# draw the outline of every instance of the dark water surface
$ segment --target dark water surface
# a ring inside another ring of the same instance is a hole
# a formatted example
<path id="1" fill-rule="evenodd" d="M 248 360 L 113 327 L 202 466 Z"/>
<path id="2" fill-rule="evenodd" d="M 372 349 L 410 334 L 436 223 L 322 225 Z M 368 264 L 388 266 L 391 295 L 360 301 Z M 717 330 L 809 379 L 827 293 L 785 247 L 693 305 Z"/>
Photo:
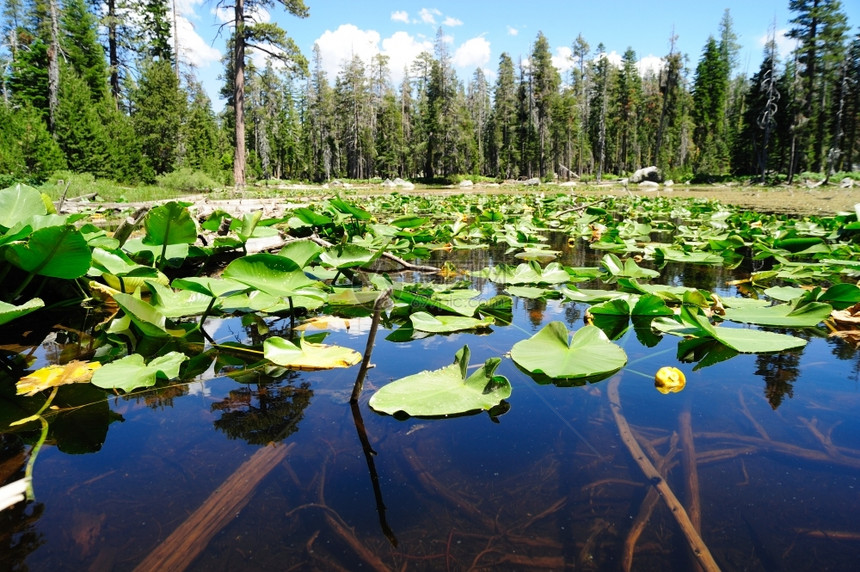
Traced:
<path id="1" fill-rule="evenodd" d="M 652 459 L 663 459 L 670 488 L 689 508 L 691 494 L 698 490 L 701 536 L 721 568 L 728 570 L 851 570 L 860 556 L 860 429 L 859 352 L 821 330 L 793 332 L 810 340 L 801 351 L 736 357 L 696 371 L 677 357 L 678 338 L 666 336 L 653 347 L 643 346 L 632 327 L 618 340 L 629 356 L 628 366 L 610 379 L 579 387 L 540 386 L 505 357 L 512 345 L 556 319 L 575 329 L 582 326 L 586 305 L 514 299 L 514 323 L 485 332 L 435 336 L 403 343 L 386 342 L 387 329 L 380 332 L 358 413 L 373 451 L 371 471 L 348 398 L 358 369 L 292 373 L 269 383 L 240 383 L 228 377 L 201 376 L 204 380 L 129 397 L 119 396 L 85 409 L 64 443 L 48 442 L 39 455 L 34 474 L 36 501 L 0 513 L 1 568 L 27 570 L 133 570 L 213 495 L 229 495 L 223 484 L 271 440 L 288 449 L 232 513 L 187 570 L 621 570 L 625 542 L 651 488 L 621 440 L 607 397 L 610 384 L 617 384 L 623 415 Z M 471 347 L 473 365 L 495 356 L 504 357 L 497 373 L 511 380 L 510 410 L 493 421 L 487 413 L 447 419 L 397 419 L 376 414 L 366 404 L 373 391 L 393 379 L 449 364 L 464 343 Z M 658 500 L 635 546 L 633 570 L 693 570 L 686 541 L 669 510 Z M 699 286 L 734 296 L 727 269 L 675 266 L 663 268 L 660 282 Z M 369 318 L 333 321 L 326 341 L 364 351 Z M 685 391 L 665 396 L 654 389 L 653 374 L 665 365 L 679 367 L 688 377 Z M 238 319 L 208 324 L 216 340 L 248 341 L 248 334 Z M 2 436 L 4 464 L 20 463 L 28 448 L 15 436 Z M 494 256 L 482 251 L 450 254 L 457 266 L 486 265 Z M 557 241 L 568 266 L 594 265 L 596 260 Z M 501 286 L 476 280 L 484 299 L 497 294 Z M 33 369 L 50 363 L 50 348 L 43 348 Z"/>

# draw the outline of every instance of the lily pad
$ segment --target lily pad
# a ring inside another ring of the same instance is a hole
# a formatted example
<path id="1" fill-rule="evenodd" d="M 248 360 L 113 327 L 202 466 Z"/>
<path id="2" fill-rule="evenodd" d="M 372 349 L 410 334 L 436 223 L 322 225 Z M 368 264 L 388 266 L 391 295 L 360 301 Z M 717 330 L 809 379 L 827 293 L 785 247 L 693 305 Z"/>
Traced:
<path id="1" fill-rule="evenodd" d="M 771 326 L 788 327 L 813 327 L 828 318 L 833 308 L 828 304 L 817 302 L 808 302 L 803 304 L 794 303 L 790 304 L 781 304 L 763 307 L 727 308 L 722 317 L 731 321 Z"/>
<path id="2" fill-rule="evenodd" d="M 159 377 L 166 379 L 172 379 L 178 377 L 181 364 L 189 358 L 181 352 L 171 352 L 152 360 L 146 365 L 142 355 L 133 354 L 107 364 L 96 370 L 92 376 L 92 384 L 105 389 L 120 389 L 128 393 L 137 388 L 154 386 Z"/>
<path id="3" fill-rule="evenodd" d="M 436 416 L 451 415 L 480 410 L 489 410 L 511 395 L 511 385 L 507 378 L 493 374 L 500 363 L 500 358 L 489 358 L 483 366 L 467 377 L 470 354 L 467 344 L 455 354 L 454 363 L 442 369 L 422 372 L 396 380 L 382 387 L 370 398 L 369 405 L 376 411 L 394 415 L 401 411 L 412 416 Z"/>
<path id="4" fill-rule="evenodd" d="M 279 337 L 272 337 L 265 340 L 263 346 L 264 357 L 275 364 L 292 369 L 309 370 L 323 370 L 349 367 L 361 361 L 361 354 L 350 348 L 312 343 L 300 338 L 298 345 Z"/>
<path id="5" fill-rule="evenodd" d="M 43 307 L 44 307 L 44 302 L 39 298 L 33 298 L 20 305 L 15 305 L 0 301 L 0 325 L 2 325 L 13 320 Z"/>
<path id="6" fill-rule="evenodd" d="M 414 330 L 433 333 L 447 333 L 478 328 L 485 328 L 491 326 L 494 322 L 493 318 L 478 319 L 464 316 L 434 316 L 426 312 L 417 312 L 409 316 Z"/>
<path id="7" fill-rule="evenodd" d="M 792 336 L 752 329 L 727 327 L 716 327 L 710 324 L 707 318 L 689 307 L 684 305 L 679 316 L 658 318 L 652 322 L 653 327 L 663 332 L 683 337 L 706 338 L 712 338 L 729 347 L 741 353 L 762 353 L 780 351 L 806 346 L 806 340 Z"/>
<path id="8" fill-rule="evenodd" d="M 557 320 L 548 324 L 529 339 L 518 342 L 511 348 L 511 357 L 520 366 L 529 372 L 546 375 L 551 378 L 566 379 L 588 377 L 610 373 L 620 369 L 627 363 L 627 356 L 621 347 L 611 342 L 599 328 L 588 325 L 576 331 L 571 340 L 565 324 Z"/>

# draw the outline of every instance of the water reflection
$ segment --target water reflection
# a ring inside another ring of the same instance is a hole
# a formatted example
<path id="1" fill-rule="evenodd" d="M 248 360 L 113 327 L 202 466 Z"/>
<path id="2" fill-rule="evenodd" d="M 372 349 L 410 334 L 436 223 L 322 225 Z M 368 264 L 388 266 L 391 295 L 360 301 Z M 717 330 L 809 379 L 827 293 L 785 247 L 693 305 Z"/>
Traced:
<path id="1" fill-rule="evenodd" d="M 229 391 L 228 396 L 210 406 L 212 411 L 220 413 L 220 417 L 214 421 L 215 428 L 224 433 L 231 439 L 241 439 L 252 445 L 263 445 L 273 442 L 280 442 L 296 432 L 313 395 L 309 382 L 302 382 L 297 385 L 291 382 L 298 377 L 298 372 L 291 372 L 283 378 L 272 383 L 264 383 L 248 385 Z"/>

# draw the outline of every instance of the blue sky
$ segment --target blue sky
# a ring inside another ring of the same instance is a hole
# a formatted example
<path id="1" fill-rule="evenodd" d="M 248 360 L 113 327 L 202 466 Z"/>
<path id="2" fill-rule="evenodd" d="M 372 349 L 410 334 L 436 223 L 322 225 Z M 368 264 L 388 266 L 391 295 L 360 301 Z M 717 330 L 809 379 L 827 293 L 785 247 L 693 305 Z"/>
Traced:
<path id="1" fill-rule="evenodd" d="M 644 69 L 653 66 L 669 52 L 669 40 L 673 33 L 677 36 L 676 49 L 689 57 L 687 65 L 694 70 L 709 35 L 717 36 L 723 12 L 728 7 L 742 49 L 737 73 L 750 76 L 760 65 L 764 41 L 773 26 L 784 58 L 791 49 L 789 41 L 782 36 L 793 16 L 788 7 L 788 0 L 725 0 L 721 2 L 686 0 L 657 0 L 650 2 L 630 0 L 534 0 L 530 2 L 503 0 L 446 0 L 419 2 L 388 0 L 305 0 L 311 15 L 303 20 L 289 15 L 278 2 L 270 11 L 262 10 L 257 17 L 280 24 L 310 60 L 314 43 L 320 44 L 325 69 L 333 81 L 342 62 L 357 54 L 368 60 L 374 53 L 388 54 L 394 82 L 400 81 L 405 66 L 422 50 L 432 51 L 437 29 L 442 28 L 460 80 L 468 80 L 479 66 L 494 80 L 500 54 L 505 51 L 516 61 L 527 58 L 540 31 L 549 39 L 556 64 L 563 72 L 572 65 L 569 56 L 572 43 L 580 33 L 594 50 L 602 42 L 611 58 L 619 55 L 632 46 Z M 177 0 L 180 15 L 179 36 L 184 61 L 195 63 L 197 76 L 202 80 L 217 110 L 224 105 L 217 97 L 226 30 L 217 38 L 218 27 L 226 20 L 211 0 Z M 853 35 L 860 24 L 860 0 L 842 0 Z"/>

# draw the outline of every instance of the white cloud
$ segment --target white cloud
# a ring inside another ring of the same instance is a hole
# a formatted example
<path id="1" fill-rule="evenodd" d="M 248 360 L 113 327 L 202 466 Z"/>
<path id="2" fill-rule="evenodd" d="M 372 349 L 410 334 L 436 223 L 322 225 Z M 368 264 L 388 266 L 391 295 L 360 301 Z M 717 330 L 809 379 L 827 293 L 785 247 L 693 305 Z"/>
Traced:
<path id="1" fill-rule="evenodd" d="M 787 58 L 796 48 L 798 44 L 797 40 L 786 36 L 788 29 L 780 29 L 775 32 L 775 39 L 778 55 L 782 58 Z M 758 44 L 763 50 L 770 38 L 770 32 L 769 32 L 758 38 Z"/>
<path id="2" fill-rule="evenodd" d="M 660 72 L 664 65 L 664 59 L 650 54 L 647 56 L 642 58 L 637 62 L 637 66 L 640 76 L 645 76 L 651 73 L 656 74 Z"/>
<path id="3" fill-rule="evenodd" d="M 507 26 L 507 34 L 511 36 L 516 36 L 519 34 L 519 30 L 516 28 L 511 26 Z"/>
<path id="4" fill-rule="evenodd" d="M 483 37 L 477 37 L 468 40 L 457 48 L 452 59 L 455 66 L 470 69 L 478 67 L 483 67 L 489 62 L 490 56 L 490 43 Z"/>
<path id="5" fill-rule="evenodd" d="M 219 62 L 222 56 L 221 52 L 200 36 L 195 29 L 193 23 L 183 15 L 178 15 L 176 21 L 178 32 L 177 36 L 179 41 L 180 60 L 191 64 L 198 68 L 206 67 L 211 64 Z"/>
<path id="6" fill-rule="evenodd" d="M 362 30 L 351 24 L 345 24 L 333 31 L 326 31 L 316 40 L 322 60 L 322 65 L 330 81 L 334 79 L 344 63 L 349 61 L 354 55 L 358 55 L 368 65 L 375 55 L 381 53 L 389 58 L 388 64 L 394 86 L 399 85 L 403 78 L 404 71 L 420 53 L 426 51 L 432 53 L 434 48 L 433 43 L 428 40 L 420 40 L 404 31 L 398 31 L 389 37 L 382 39 L 376 30 Z"/>
<path id="7" fill-rule="evenodd" d="M 329 79 L 333 79 L 341 68 L 343 63 L 350 60 L 353 56 L 358 55 L 367 64 L 379 50 L 380 34 L 374 30 L 361 30 L 352 24 L 343 24 L 334 31 L 326 30 L 315 42 L 319 47 L 323 68 L 327 72 Z"/>
<path id="8" fill-rule="evenodd" d="M 420 41 L 405 32 L 400 31 L 387 38 L 383 39 L 381 43 L 382 47 L 382 54 L 389 56 L 389 66 L 391 73 L 393 83 L 397 86 L 402 81 L 404 69 L 411 64 L 418 55 L 422 52 L 433 52 L 433 46 L 432 42 L 426 40 Z"/>
<path id="9" fill-rule="evenodd" d="M 436 25 L 436 16 L 440 16 L 443 14 L 437 9 L 432 9 L 422 8 L 419 12 L 419 16 L 422 22 L 427 24 Z"/>
<path id="10" fill-rule="evenodd" d="M 391 21 L 399 21 L 409 25 L 409 21 L 410 22 L 408 14 L 406 11 L 396 11 L 391 13 Z"/>
<path id="11" fill-rule="evenodd" d="M 555 53 L 552 57 L 552 62 L 559 72 L 563 75 L 573 67 L 574 63 L 572 56 L 572 48 L 565 46 L 555 48 Z"/>
<path id="12" fill-rule="evenodd" d="M 461 20 L 448 16 L 450 17 L 446 17 L 442 24 L 443 26 L 452 27 L 462 26 L 463 22 Z"/>
<path id="13" fill-rule="evenodd" d="M 213 63 L 219 62 L 222 54 L 200 35 L 195 28 L 193 21 L 199 19 L 196 8 L 203 3 L 203 0 L 177 0 L 175 5 L 177 14 L 176 19 L 177 32 L 174 37 L 178 37 L 179 51 L 179 58 L 181 62 L 189 63 L 198 68 L 204 68 Z"/>

